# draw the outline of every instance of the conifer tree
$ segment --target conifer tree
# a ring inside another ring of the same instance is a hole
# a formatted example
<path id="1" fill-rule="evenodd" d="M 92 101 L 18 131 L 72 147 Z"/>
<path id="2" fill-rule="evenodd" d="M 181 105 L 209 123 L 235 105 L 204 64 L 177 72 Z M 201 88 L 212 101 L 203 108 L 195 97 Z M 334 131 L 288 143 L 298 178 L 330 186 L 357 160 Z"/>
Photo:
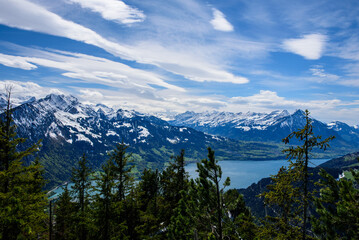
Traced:
<path id="1" fill-rule="evenodd" d="M 0 239 L 4 239 L 8 240 L 15 239 L 31 239 L 40 238 L 44 235 L 46 219 L 47 217 L 44 211 L 47 204 L 45 194 L 42 190 L 45 182 L 42 176 L 43 169 L 37 160 L 26 167 L 24 161 L 26 157 L 35 153 L 40 148 L 40 141 L 23 151 L 18 151 L 17 148 L 20 144 L 25 142 L 25 139 L 17 137 L 15 124 L 13 122 L 11 105 L 10 103 L 11 93 L 10 89 L 7 93 L 7 106 L 4 112 L 0 118 Z"/>
<path id="2" fill-rule="evenodd" d="M 303 220 L 302 229 L 302 239 L 305 240 L 307 235 L 307 231 L 308 215 L 310 199 L 310 193 L 308 189 L 309 181 L 308 165 L 311 153 L 313 148 L 317 148 L 325 150 L 329 147 L 329 143 L 334 137 L 329 137 L 322 141 L 320 136 L 314 136 L 313 129 L 312 121 L 310 117 L 310 112 L 306 109 L 304 114 L 305 120 L 305 125 L 302 129 L 293 132 L 282 141 L 286 144 L 289 143 L 290 139 L 294 137 L 298 140 L 303 142 L 302 146 L 292 147 L 292 146 L 285 150 L 284 151 L 289 159 L 289 160 L 296 159 L 296 165 L 298 170 L 301 174 L 302 188 L 302 203 L 303 207 L 302 216 Z"/>
<path id="3" fill-rule="evenodd" d="M 345 177 L 337 180 L 332 176 L 322 169 L 320 173 L 321 177 L 319 184 L 321 186 L 320 195 L 315 200 L 316 211 L 320 217 L 312 219 L 313 230 L 317 237 L 321 239 L 359 239 L 359 172 L 351 169 L 350 171 L 354 179 L 346 179 Z"/>
<path id="4" fill-rule="evenodd" d="M 254 222 L 254 218 L 251 213 L 248 207 L 246 207 L 243 197 L 236 189 L 230 189 L 224 193 L 223 198 L 224 205 L 226 214 L 223 221 L 223 234 L 225 239 L 249 239 L 247 240 L 255 239 L 257 232 L 257 227 Z"/>
<path id="5" fill-rule="evenodd" d="M 110 162 L 109 162 L 111 170 L 115 183 L 115 200 L 120 201 L 124 200 L 126 195 L 128 194 L 133 185 L 134 180 L 132 174 L 131 176 L 131 171 L 133 166 L 128 165 L 132 162 L 131 158 L 131 154 L 126 153 L 128 146 L 122 143 L 123 144 L 117 144 L 115 149 L 109 154 L 110 158 Z"/>
<path id="6" fill-rule="evenodd" d="M 156 239 L 159 237 L 154 235 L 160 231 L 160 225 L 161 221 L 159 213 L 160 213 L 159 207 L 160 189 L 160 182 L 158 170 L 154 171 L 150 169 L 145 169 L 141 175 L 141 179 L 138 185 L 138 190 L 139 194 L 138 197 L 140 216 L 140 223 L 137 229 L 142 239 Z"/>
<path id="7" fill-rule="evenodd" d="M 128 165 L 132 162 L 131 158 L 131 154 L 127 154 L 126 150 L 129 148 L 124 143 L 116 145 L 115 149 L 109 154 L 110 157 L 108 162 L 111 174 L 113 178 L 114 184 L 114 195 L 113 199 L 114 209 L 114 221 L 115 225 L 114 234 L 122 239 L 129 239 L 128 231 L 131 230 L 127 224 L 131 219 L 125 219 L 129 216 L 126 212 L 126 198 L 134 187 L 134 180 L 131 171 L 133 166 Z"/>
<path id="8" fill-rule="evenodd" d="M 172 161 L 166 169 L 162 172 L 160 181 L 161 187 L 161 191 L 163 199 L 162 203 L 162 217 L 164 221 L 164 226 L 168 226 L 172 216 L 172 212 L 177 206 L 181 198 L 180 191 L 187 191 L 188 187 L 188 174 L 185 170 L 185 158 L 184 160 L 185 151 L 181 149 L 180 155 L 171 158 L 175 161 Z"/>
<path id="9" fill-rule="evenodd" d="M 54 225 L 55 239 L 58 240 L 69 240 L 76 239 L 77 232 L 76 231 L 75 226 L 77 223 L 75 216 L 76 210 L 75 205 L 66 184 L 64 188 L 62 193 L 56 201 L 55 210 L 54 212 L 56 216 L 56 224 Z"/>
<path id="10" fill-rule="evenodd" d="M 269 192 L 265 192 L 259 196 L 263 196 L 265 205 L 273 209 L 274 216 L 268 215 L 259 230 L 258 237 L 260 239 L 300 239 L 301 237 L 300 224 L 303 222 L 300 214 L 302 211 L 302 207 L 300 203 L 300 188 L 293 183 L 298 183 L 301 174 L 295 169 L 292 162 L 288 168 L 282 167 L 277 174 L 271 177 L 272 182 L 273 183 L 267 186 Z"/>
<path id="11" fill-rule="evenodd" d="M 180 199 L 177 206 L 173 211 L 173 212 L 170 223 L 168 227 L 167 235 L 168 239 L 174 240 L 179 239 L 188 240 L 193 239 L 194 233 L 194 222 L 192 217 L 191 208 L 189 205 L 191 204 L 190 199 L 188 196 L 188 193 L 183 190 L 180 193 L 181 198 Z"/>
<path id="12" fill-rule="evenodd" d="M 224 213 L 223 202 L 223 196 L 224 188 L 220 188 L 219 184 L 222 178 L 222 172 L 221 167 L 217 163 L 219 162 L 215 158 L 214 151 L 210 148 L 208 148 L 208 159 L 201 160 L 201 163 L 197 163 L 197 166 L 199 174 L 198 184 L 200 193 L 200 201 L 203 207 L 203 211 L 209 216 L 207 223 L 210 224 L 211 229 L 210 231 L 214 233 L 217 239 L 223 239 L 223 225 L 222 227 Z M 224 187 L 230 186 L 230 180 L 228 177 L 224 183 Z M 214 219 L 211 217 L 214 216 Z"/>
<path id="13" fill-rule="evenodd" d="M 113 215 L 114 210 L 114 206 L 113 202 L 114 198 L 114 181 L 110 166 L 108 162 L 102 166 L 102 171 L 96 181 L 97 183 L 97 190 L 98 192 L 95 197 L 94 207 L 95 207 L 95 220 L 97 228 L 96 231 L 96 238 L 100 240 L 104 240 L 111 239 L 113 235 L 114 213 Z"/>
<path id="14" fill-rule="evenodd" d="M 290 163 L 288 168 L 282 167 L 277 175 L 272 176 L 273 184 L 269 185 L 269 191 L 260 195 L 265 198 L 265 203 L 272 207 L 277 216 L 273 217 L 268 217 L 265 227 L 260 229 L 267 231 L 265 235 L 272 236 L 267 232 L 269 231 L 276 236 L 285 238 L 287 237 L 299 239 L 297 232 L 301 226 L 300 238 L 304 240 L 308 238 L 308 228 L 309 208 L 311 201 L 311 194 L 309 191 L 309 179 L 310 175 L 308 169 L 308 165 L 313 149 L 317 148 L 325 150 L 329 147 L 329 141 L 335 137 L 329 137 L 325 140 L 321 140 L 321 136 L 315 136 L 313 132 L 313 127 L 309 112 L 307 109 L 304 114 L 305 124 L 303 128 L 293 132 L 282 141 L 287 145 L 293 137 L 303 144 L 295 147 L 291 146 L 284 150 Z"/>
<path id="15" fill-rule="evenodd" d="M 88 233 L 91 226 L 90 222 L 91 222 L 89 213 L 90 209 L 89 208 L 90 194 L 89 192 L 91 188 L 91 184 L 90 175 L 92 174 L 92 170 L 88 166 L 88 162 L 85 155 L 84 153 L 79 161 L 78 168 L 73 168 L 72 172 L 72 176 L 71 180 L 74 184 L 72 187 L 72 193 L 74 197 L 77 207 L 77 214 L 76 219 L 77 221 L 79 239 L 84 240 L 88 239 Z"/>

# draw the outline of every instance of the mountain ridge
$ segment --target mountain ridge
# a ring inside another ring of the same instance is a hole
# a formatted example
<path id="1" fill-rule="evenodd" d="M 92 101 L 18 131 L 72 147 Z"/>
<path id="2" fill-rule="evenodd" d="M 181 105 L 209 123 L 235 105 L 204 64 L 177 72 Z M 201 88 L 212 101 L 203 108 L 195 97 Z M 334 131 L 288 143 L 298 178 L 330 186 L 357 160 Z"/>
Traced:
<path id="1" fill-rule="evenodd" d="M 55 94 L 50 94 L 43 98 L 25 103 L 13 108 L 13 118 L 17 128 L 18 135 L 28 139 L 27 146 L 42 139 L 42 147 L 38 155 L 45 168 L 45 176 L 51 183 L 49 187 L 60 184 L 64 181 L 69 180 L 72 168 L 76 163 L 81 155 L 85 153 L 93 169 L 98 169 L 107 158 L 107 153 L 113 150 L 116 144 L 123 143 L 129 146 L 129 152 L 133 153 L 133 157 L 135 161 L 135 173 L 147 168 L 163 168 L 164 164 L 170 160 L 172 156 L 178 154 L 182 148 L 186 150 L 186 161 L 198 161 L 206 157 L 206 147 L 213 147 L 216 151 L 217 158 L 221 160 L 227 159 L 238 160 L 253 159 L 275 159 L 284 157 L 280 145 L 248 142 L 247 143 L 229 139 L 224 137 L 209 135 L 191 128 L 174 126 L 163 120 L 153 116 L 123 109 L 115 110 L 104 105 L 89 105 L 83 104 L 76 98 L 72 96 Z"/>

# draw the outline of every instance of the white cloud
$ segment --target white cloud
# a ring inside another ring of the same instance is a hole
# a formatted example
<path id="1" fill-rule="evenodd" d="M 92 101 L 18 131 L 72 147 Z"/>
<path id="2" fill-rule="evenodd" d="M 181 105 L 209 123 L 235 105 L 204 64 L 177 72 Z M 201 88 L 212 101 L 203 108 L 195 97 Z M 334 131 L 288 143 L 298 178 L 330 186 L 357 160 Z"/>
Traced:
<path id="1" fill-rule="evenodd" d="M 118 0 L 68 0 L 71 2 L 80 4 L 82 8 L 86 8 L 90 9 L 94 12 L 100 13 L 104 19 L 114 21 L 118 23 L 125 24 L 129 24 L 137 22 L 141 22 L 145 20 L 145 16 L 143 12 L 126 4 L 122 1 Z"/>
<path id="2" fill-rule="evenodd" d="M 319 81 L 320 82 L 326 81 L 327 82 L 333 82 L 337 81 L 340 77 L 334 74 L 330 74 L 325 71 L 323 67 L 324 66 L 318 65 L 314 65 L 316 66 L 313 66 L 309 69 L 313 76 L 315 76 Z"/>
<path id="3" fill-rule="evenodd" d="M 248 79 L 234 75 L 223 68 L 223 64 L 210 64 L 212 58 L 205 54 L 198 54 L 191 52 L 192 49 L 180 53 L 178 49 L 171 49 L 149 41 L 136 44 L 132 46 L 125 45 L 109 41 L 90 29 L 86 28 L 81 25 L 75 23 L 64 19 L 40 6 L 25 0 L 14 0 L 10 1 L 0 0 L 3 3 L 0 9 L 0 23 L 13 27 L 64 37 L 79 41 L 99 47 L 114 55 L 125 59 L 147 64 L 152 64 L 171 72 L 184 76 L 189 80 L 200 81 L 230 82 L 238 84 L 247 83 Z"/>
<path id="4" fill-rule="evenodd" d="M 104 98 L 103 94 L 96 90 L 90 89 L 80 89 L 80 93 L 81 93 L 80 97 L 83 99 L 86 99 L 88 101 L 94 101 L 98 103 Z"/>
<path id="5" fill-rule="evenodd" d="M 302 101 L 288 100 L 285 98 L 280 96 L 275 92 L 267 90 L 260 90 L 259 94 L 255 94 L 251 96 L 243 97 L 232 97 L 229 102 L 235 105 L 244 107 L 248 106 L 250 108 L 255 109 L 251 111 L 263 109 L 288 109 L 286 110 L 297 109 L 324 109 L 333 108 L 341 104 L 341 101 L 337 99 L 326 100 L 322 100 Z"/>
<path id="6" fill-rule="evenodd" d="M 38 99 L 43 97 L 51 93 L 62 94 L 64 93 L 58 89 L 54 88 L 51 88 L 43 87 L 33 82 L 24 82 L 9 80 L 3 80 L 5 81 L 0 81 L 0 92 L 4 94 L 6 86 L 11 86 L 11 93 L 14 98 L 20 97 L 23 98 L 28 96 L 35 97 Z"/>
<path id="7" fill-rule="evenodd" d="M 132 68 L 124 64 L 106 59 L 82 54 L 56 51 L 57 53 L 48 52 L 37 50 L 33 50 L 32 53 L 27 52 L 33 56 L 29 57 L 16 57 L 25 63 L 38 65 L 51 68 L 59 69 L 64 71 L 63 76 L 78 79 L 92 83 L 98 83 L 114 87 L 129 88 L 143 88 L 152 89 L 151 84 L 156 85 L 176 91 L 184 92 L 184 89 L 167 83 L 156 74 L 138 69 Z M 2 54 L 5 57 L 11 59 L 15 56 Z"/>
<path id="8" fill-rule="evenodd" d="M 26 70 L 30 70 L 35 69 L 38 67 L 28 62 L 24 59 L 22 57 L 6 55 L 0 53 L 0 64 L 10 67 L 23 69 Z"/>
<path id="9" fill-rule="evenodd" d="M 230 32 L 234 30 L 234 28 L 231 23 L 227 21 L 224 14 L 220 11 L 214 8 L 213 9 L 213 18 L 210 22 L 215 30 L 227 32 Z"/>
<path id="10" fill-rule="evenodd" d="M 319 34 L 311 34 L 303 36 L 303 38 L 295 39 L 288 39 L 283 42 L 283 49 L 289 52 L 292 52 L 310 60 L 316 60 L 320 58 L 322 56 L 325 44 L 327 38 L 325 35 Z"/>

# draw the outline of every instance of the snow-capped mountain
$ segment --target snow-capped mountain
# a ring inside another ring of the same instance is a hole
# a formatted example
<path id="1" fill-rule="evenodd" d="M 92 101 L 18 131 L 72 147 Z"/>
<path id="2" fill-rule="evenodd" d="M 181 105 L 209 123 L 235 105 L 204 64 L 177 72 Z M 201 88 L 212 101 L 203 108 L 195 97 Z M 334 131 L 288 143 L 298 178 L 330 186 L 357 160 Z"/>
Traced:
<path id="1" fill-rule="evenodd" d="M 156 117 L 122 109 L 116 110 L 100 104 L 94 106 L 82 104 L 77 98 L 70 96 L 51 94 L 44 98 L 24 103 L 13 109 L 13 116 L 19 136 L 27 138 L 29 143 L 34 143 L 41 139 L 43 144 L 39 154 L 41 161 L 45 167 L 47 178 L 58 182 L 68 180 L 72 168 L 82 154 L 85 153 L 95 170 L 107 159 L 107 153 L 113 149 L 116 144 L 122 142 L 130 146 L 129 151 L 133 153 L 137 170 L 141 171 L 145 168 L 161 168 L 166 161 L 170 160 L 171 156 L 179 153 L 181 149 L 185 149 L 187 160 L 199 160 L 206 157 L 206 148 L 211 145 L 220 157 L 230 159 L 239 159 L 244 157 L 248 159 L 265 158 L 278 158 L 282 154 L 277 146 L 259 144 L 257 151 L 261 150 L 261 154 L 253 153 L 242 155 L 236 152 L 245 145 L 245 149 L 256 149 L 256 145 L 252 143 L 248 144 L 204 133 L 191 128 L 172 126 L 167 122 Z"/>
<path id="2" fill-rule="evenodd" d="M 267 142 L 272 141 L 279 142 L 285 137 L 294 131 L 302 128 L 305 124 L 304 111 L 298 110 L 292 114 L 285 110 L 283 111 L 275 111 L 268 114 L 264 113 L 254 113 L 250 112 L 246 113 L 214 112 L 207 112 L 201 113 L 187 112 L 177 115 L 170 123 L 177 126 L 187 126 L 208 133 L 240 140 L 253 141 L 262 141 Z M 335 144 L 359 147 L 359 129 L 338 121 L 326 124 L 313 118 L 314 134 L 320 135 L 324 138 L 333 135 L 337 137 L 333 142 Z"/>

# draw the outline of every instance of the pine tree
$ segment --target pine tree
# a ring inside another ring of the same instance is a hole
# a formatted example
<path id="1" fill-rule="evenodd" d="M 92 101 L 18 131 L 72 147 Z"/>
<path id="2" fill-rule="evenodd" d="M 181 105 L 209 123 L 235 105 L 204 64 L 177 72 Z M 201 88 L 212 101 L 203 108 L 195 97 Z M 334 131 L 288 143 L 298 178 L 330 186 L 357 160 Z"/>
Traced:
<path id="1" fill-rule="evenodd" d="M 23 151 L 18 151 L 17 148 L 20 144 L 25 142 L 25 139 L 17 137 L 15 124 L 13 123 L 11 106 L 10 102 L 11 92 L 7 92 L 7 107 L 0 119 L 0 238 L 9 240 L 14 239 L 33 239 L 43 237 L 45 231 L 46 215 L 44 211 L 47 204 L 45 194 L 42 190 L 45 182 L 42 176 L 43 171 L 41 165 L 36 161 L 25 167 L 24 160 L 26 157 L 35 153 L 40 148 L 40 141 Z"/>
<path id="2" fill-rule="evenodd" d="M 167 238 L 173 240 L 179 239 L 188 240 L 193 239 L 194 233 L 194 222 L 192 216 L 190 204 L 190 198 L 188 197 L 188 193 L 183 190 L 180 193 L 181 198 L 180 199 L 177 206 L 173 211 L 172 217 L 171 218 L 167 233 Z"/>
<path id="3" fill-rule="evenodd" d="M 129 148 L 124 143 L 116 145 L 115 149 L 109 154 L 110 157 L 108 162 L 111 174 L 113 178 L 114 182 L 114 196 L 113 200 L 114 208 L 114 221 L 115 225 L 114 234 L 122 239 L 129 239 L 129 231 L 130 231 L 137 226 L 129 226 L 127 223 L 132 221 L 132 219 L 128 219 L 129 215 L 130 214 L 126 214 L 126 210 L 128 210 L 126 204 L 131 204 L 131 202 L 125 202 L 126 198 L 130 193 L 134 186 L 134 179 L 131 173 L 133 167 L 129 165 L 132 161 L 131 158 L 131 154 L 127 154 L 126 150 Z"/>
<path id="4" fill-rule="evenodd" d="M 208 159 L 201 160 L 201 163 L 197 163 L 198 172 L 199 172 L 198 186 L 200 201 L 205 212 L 205 215 L 209 216 L 206 223 L 212 228 L 210 232 L 214 233 L 217 239 L 223 239 L 223 225 L 222 227 L 224 213 L 223 202 L 223 196 L 224 188 L 220 188 L 219 184 L 222 178 L 222 172 L 221 167 L 217 163 L 219 162 L 215 158 L 214 151 L 210 148 L 208 148 Z M 224 187 L 230 186 L 230 180 L 228 177 L 224 183 Z M 214 219 L 211 217 L 214 216 Z"/>
<path id="5" fill-rule="evenodd" d="M 114 213 L 114 206 L 113 202 L 114 196 L 114 181 L 109 163 L 108 162 L 102 166 L 102 171 L 96 181 L 97 188 L 98 194 L 97 193 L 94 199 L 95 215 L 94 216 L 97 228 L 96 231 L 96 238 L 100 240 L 104 240 L 111 239 L 113 235 L 114 216 L 113 211 Z"/>
<path id="6" fill-rule="evenodd" d="M 77 208 L 77 214 L 76 218 L 77 222 L 79 239 L 84 240 L 88 239 L 88 234 L 90 227 L 90 218 L 89 213 L 90 209 L 89 208 L 90 194 L 89 192 L 91 188 L 91 184 L 90 175 L 92 174 L 92 170 L 88 166 L 88 162 L 84 153 L 82 157 L 79 161 L 79 165 L 78 168 L 73 168 L 72 172 L 72 176 L 71 180 L 74 184 L 72 187 L 72 195 L 74 196 Z"/>
<path id="7" fill-rule="evenodd" d="M 359 239 L 359 171 L 349 170 L 353 176 L 353 180 L 342 178 L 337 180 L 332 176 L 322 169 L 320 173 L 321 177 L 319 184 L 321 186 L 320 195 L 315 200 L 316 211 L 320 217 L 312 219 L 313 229 L 314 233 L 321 239 Z"/>
<path id="8" fill-rule="evenodd" d="M 76 210 L 75 205 L 66 184 L 63 190 L 64 190 L 57 200 L 56 203 L 54 212 L 56 216 L 56 224 L 54 225 L 55 239 L 58 240 L 71 240 L 76 239 L 77 231 L 76 233 L 75 226 L 77 223 L 75 216 Z"/>
<path id="9" fill-rule="evenodd" d="M 288 168 L 282 167 L 277 175 L 271 176 L 273 183 L 268 186 L 269 191 L 259 195 L 265 198 L 264 200 L 267 205 L 272 207 L 277 216 L 268 216 L 264 227 L 261 228 L 261 236 L 275 237 L 279 238 L 306 239 L 310 237 L 308 234 L 308 224 L 309 208 L 311 200 L 311 194 L 309 191 L 309 179 L 310 175 L 308 169 L 308 163 L 314 148 L 325 149 L 329 147 L 329 141 L 335 137 L 330 137 L 322 141 L 320 136 L 314 136 L 312 122 L 309 111 L 307 109 L 304 114 L 305 120 L 305 124 L 303 128 L 293 132 L 282 141 L 287 145 L 293 137 L 304 144 L 295 147 L 291 146 L 284 150 L 290 163 Z M 297 233 L 301 227 L 301 234 Z"/>
<path id="10" fill-rule="evenodd" d="M 303 142 L 303 146 L 290 147 L 284 151 L 289 159 L 296 159 L 296 165 L 298 170 L 301 174 L 302 188 L 302 201 L 303 209 L 302 213 L 303 217 L 302 232 L 302 239 L 305 240 L 307 237 L 307 227 L 310 198 L 310 193 L 308 189 L 309 181 L 308 165 L 311 153 L 313 148 L 317 148 L 325 150 L 329 147 L 329 141 L 335 138 L 333 136 L 321 141 L 321 136 L 314 136 L 313 129 L 312 121 L 308 110 L 306 110 L 304 115 L 305 117 L 305 125 L 302 129 L 293 132 L 282 141 L 286 144 L 289 143 L 290 139 L 294 137 L 299 140 Z"/>
<path id="11" fill-rule="evenodd" d="M 249 210 L 246 206 L 242 195 L 235 189 L 230 189 L 224 193 L 223 197 L 223 201 L 226 214 L 223 221 L 223 234 L 225 239 L 249 239 L 247 240 L 255 239 L 257 232 L 257 227 L 254 222 L 254 218 Z"/>
<path id="12" fill-rule="evenodd" d="M 300 203 L 300 196 L 301 196 L 299 187 L 293 184 L 299 182 L 300 174 L 294 167 L 292 162 L 288 168 L 282 167 L 277 174 L 271 177 L 272 182 L 273 183 L 267 186 L 268 190 L 259 196 L 263 196 L 265 205 L 272 208 L 275 216 L 268 215 L 263 223 L 264 225 L 259 228 L 258 239 L 301 239 L 301 233 L 299 225 L 302 223 L 302 218 L 299 216 L 302 211 L 302 206 Z"/>
<path id="13" fill-rule="evenodd" d="M 160 182 L 158 170 L 154 171 L 150 169 L 145 169 L 141 175 L 141 179 L 138 185 L 138 190 L 139 194 L 138 197 L 140 216 L 140 221 L 139 225 L 137 229 L 142 239 L 156 239 L 159 237 L 155 235 L 160 231 L 161 227 L 160 225 L 161 221 L 159 213 L 160 213 L 159 207 L 160 189 Z"/>
<path id="14" fill-rule="evenodd" d="M 132 162 L 131 158 L 131 154 L 127 154 L 126 151 L 129 147 L 122 143 L 117 145 L 115 149 L 109 154 L 110 158 L 110 163 L 111 172 L 113 176 L 115 183 L 115 200 L 120 201 L 124 200 L 126 195 L 128 194 L 133 185 L 134 180 L 132 174 L 131 176 L 131 171 L 133 166 L 128 165 Z"/>
<path id="15" fill-rule="evenodd" d="M 185 170 L 185 158 L 184 160 L 185 151 L 181 149 L 180 155 L 171 158 L 175 161 L 170 162 L 169 166 L 162 172 L 160 179 L 161 191 L 163 199 L 162 203 L 162 211 L 161 215 L 164 222 L 164 226 L 168 226 L 172 216 L 172 212 L 177 206 L 181 198 L 180 192 L 183 191 L 187 192 L 188 188 L 188 174 Z"/>

